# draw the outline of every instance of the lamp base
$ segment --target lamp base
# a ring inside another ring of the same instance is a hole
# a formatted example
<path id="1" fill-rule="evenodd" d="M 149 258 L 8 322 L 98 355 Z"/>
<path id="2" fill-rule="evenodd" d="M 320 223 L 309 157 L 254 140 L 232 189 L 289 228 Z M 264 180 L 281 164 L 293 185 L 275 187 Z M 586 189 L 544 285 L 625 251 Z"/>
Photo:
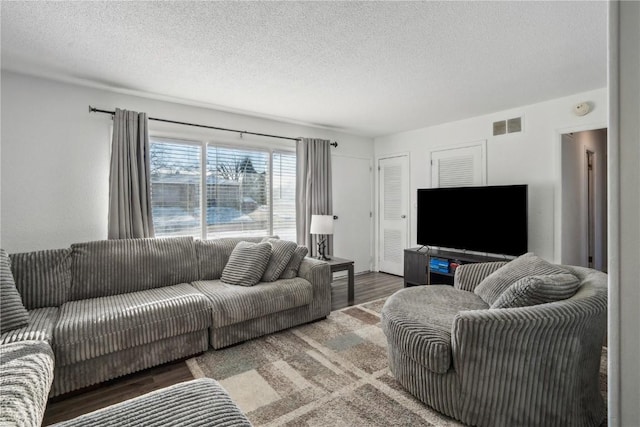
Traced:
<path id="1" fill-rule="evenodd" d="M 318 242 L 318 255 L 316 258 L 320 260 L 327 261 L 331 260 L 331 258 L 327 257 L 325 253 L 326 247 L 326 239 L 321 240 L 323 241 Z"/>

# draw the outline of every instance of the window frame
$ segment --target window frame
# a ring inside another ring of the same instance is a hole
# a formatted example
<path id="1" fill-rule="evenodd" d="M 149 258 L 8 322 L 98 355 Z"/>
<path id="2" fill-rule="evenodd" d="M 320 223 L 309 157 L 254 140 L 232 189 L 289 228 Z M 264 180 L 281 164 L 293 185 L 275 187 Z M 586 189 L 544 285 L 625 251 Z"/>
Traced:
<path id="1" fill-rule="evenodd" d="M 268 179 L 269 185 L 267 189 L 268 195 L 269 215 L 267 235 L 273 235 L 274 221 L 273 192 L 273 155 L 279 153 L 296 155 L 296 148 L 295 141 L 288 142 L 280 141 L 266 141 L 261 138 L 247 138 L 247 136 L 240 135 L 238 139 L 206 136 L 197 132 L 167 132 L 149 131 L 149 145 L 151 146 L 153 139 L 159 142 L 176 143 L 200 147 L 200 168 L 201 172 L 200 183 L 200 216 L 201 220 L 200 229 L 200 240 L 208 240 L 208 232 L 206 224 L 207 212 L 207 193 L 206 188 L 207 172 L 207 150 L 209 146 L 230 149 L 244 149 L 268 153 Z M 213 236 L 214 239 L 219 237 Z"/>

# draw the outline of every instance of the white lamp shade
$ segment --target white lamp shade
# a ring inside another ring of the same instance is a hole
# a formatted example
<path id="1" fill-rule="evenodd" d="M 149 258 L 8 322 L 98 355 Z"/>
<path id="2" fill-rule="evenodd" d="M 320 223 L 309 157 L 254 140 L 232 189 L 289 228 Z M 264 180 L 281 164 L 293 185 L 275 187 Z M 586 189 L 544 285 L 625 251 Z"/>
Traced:
<path id="1" fill-rule="evenodd" d="M 312 215 L 310 230 L 310 234 L 332 235 L 334 230 L 333 217 L 332 215 Z"/>

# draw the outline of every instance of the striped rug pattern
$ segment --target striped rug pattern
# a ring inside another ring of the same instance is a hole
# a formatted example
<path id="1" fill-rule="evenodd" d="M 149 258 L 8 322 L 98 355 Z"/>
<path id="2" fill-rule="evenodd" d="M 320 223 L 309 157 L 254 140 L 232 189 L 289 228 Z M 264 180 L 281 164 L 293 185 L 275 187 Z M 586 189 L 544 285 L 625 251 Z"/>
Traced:
<path id="1" fill-rule="evenodd" d="M 429 408 L 403 389 L 389 371 L 386 339 L 380 327 L 380 311 L 386 299 L 382 299 L 332 312 L 327 319 L 248 341 L 225 349 L 210 351 L 188 360 L 187 364 L 195 378 L 208 377 L 218 380 L 255 426 L 388 426 L 393 425 L 447 427 L 463 425 L 458 422 Z M 603 393 L 606 394 L 606 356 L 605 352 L 602 371 Z"/>

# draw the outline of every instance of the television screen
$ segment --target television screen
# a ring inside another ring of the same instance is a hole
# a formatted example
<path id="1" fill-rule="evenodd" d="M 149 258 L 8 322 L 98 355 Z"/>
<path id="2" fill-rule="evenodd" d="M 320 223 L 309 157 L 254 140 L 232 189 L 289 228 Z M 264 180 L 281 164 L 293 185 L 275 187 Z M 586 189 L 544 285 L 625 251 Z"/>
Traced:
<path id="1" fill-rule="evenodd" d="M 527 221 L 527 185 L 510 185 L 504 186 L 463 187 L 424 189 L 418 189 L 417 198 L 417 244 L 446 248 L 517 256 L 527 252 L 528 246 Z"/>

